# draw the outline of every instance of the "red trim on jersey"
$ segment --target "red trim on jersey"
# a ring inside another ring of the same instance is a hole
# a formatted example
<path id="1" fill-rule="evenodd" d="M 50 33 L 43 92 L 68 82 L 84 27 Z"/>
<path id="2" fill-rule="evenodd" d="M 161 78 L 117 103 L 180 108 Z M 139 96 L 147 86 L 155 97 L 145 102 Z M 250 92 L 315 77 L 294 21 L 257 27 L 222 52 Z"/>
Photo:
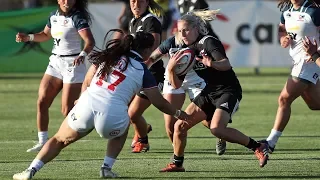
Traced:
<path id="1" fill-rule="evenodd" d="M 166 54 L 164 53 L 162 53 L 159 48 L 155 49 L 158 50 L 156 51 L 162 54 Z"/>
<path id="2" fill-rule="evenodd" d="M 79 32 L 90 28 L 88 27 L 86 28 L 84 28 L 77 31 Z"/>

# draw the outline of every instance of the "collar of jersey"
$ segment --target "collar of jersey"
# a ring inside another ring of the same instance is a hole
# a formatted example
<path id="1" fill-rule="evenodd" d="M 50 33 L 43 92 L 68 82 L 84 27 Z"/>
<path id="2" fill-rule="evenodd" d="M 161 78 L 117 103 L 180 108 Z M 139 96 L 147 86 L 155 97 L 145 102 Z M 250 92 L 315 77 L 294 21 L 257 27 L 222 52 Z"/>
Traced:
<path id="1" fill-rule="evenodd" d="M 141 55 L 137 52 L 133 50 L 130 50 L 130 55 L 129 56 L 134 59 L 138 61 L 143 61 L 143 59 Z M 137 57 L 139 58 L 136 58 Z"/>
<path id="2" fill-rule="evenodd" d="M 143 18 L 145 16 L 150 13 L 149 10 L 146 10 L 140 17 L 136 18 L 134 17 L 135 20 Z"/>
<path id="3" fill-rule="evenodd" d="M 65 17 L 71 17 L 77 10 L 77 9 L 73 7 L 67 14 L 68 15 L 65 15 Z M 62 15 L 60 16 L 64 16 L 63 14 L 60 10 L 60 9 L 57 10 L 59 16 Z"/>
<path id="4" fill-rule="evenodd" d="M 195 41 L 196 42 L 191 43 L 193 44 L 187 45 L 183 44 L 183 48 L 184 46 L 189 47 L 199 42 L 204 36 L 205 35 L 200 34 L 199 35 Z"/>

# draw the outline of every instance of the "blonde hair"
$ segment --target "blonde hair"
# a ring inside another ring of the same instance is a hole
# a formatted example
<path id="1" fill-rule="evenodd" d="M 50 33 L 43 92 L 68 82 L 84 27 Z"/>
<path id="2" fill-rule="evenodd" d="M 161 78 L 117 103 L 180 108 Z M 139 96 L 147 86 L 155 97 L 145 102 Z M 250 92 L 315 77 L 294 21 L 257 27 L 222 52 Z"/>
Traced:
<path id="1" fill-rule="evenodd" d="M 162 7 L 157 3 L 153 0 L 148 0 L 149 2 L 149 10 L 150 12 L 158 17 L 162 17 L 164 15 L 164 11 Z"/>
<path id="2" fill-rule="evenodd" d="M 199 34 L 203 35 L 207 35 L 209 32 L 207 28 L 207 22 L 213 21 L 216 17 L 220 10 L 220 9 L 216 10 L 201 10 L 193 11 L 189 12 L 181 17 L 178 21 L 186 21 L 188 25 L 189 26 L 196 27 L 198 30 Z M 179 38 L 179 33 L 177 33 L 175 38 L 176 42 L 176 44 L 184 44 L 180 36 Z"/>

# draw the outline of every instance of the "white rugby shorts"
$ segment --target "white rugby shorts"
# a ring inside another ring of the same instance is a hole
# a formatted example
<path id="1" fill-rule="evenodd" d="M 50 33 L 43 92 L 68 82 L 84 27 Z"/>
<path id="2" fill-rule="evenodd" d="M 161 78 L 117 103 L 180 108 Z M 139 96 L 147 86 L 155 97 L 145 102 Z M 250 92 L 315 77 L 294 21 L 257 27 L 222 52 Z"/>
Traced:
<path id="1" fill-rule="evenodd" d="M 198 95 L 199 95 L 204 88 L 205 88 L 206 84 L 204 81 L 201 81 L 197 83 L 190 85 L 188 85 L 188 83 L 183 82 L 182 86 L 180 88 L 176 89 L 172 86 L 168 80 L 166 80 L 164 81 L 163 94 L 179 94 L 188 93 L 189 99 L 193 99 Z"/>
<path id="2" fill-rule="evenodd" d="M 188 93 L 189 97 L 191 100 L 193 99 L 205 88 L 206 84 L 202 78 L 198 76 L 194 70 L 190 70 L 185 76 L 181 87 L 177 89 L 174 89 L 168 80 L 167 72 L 165 73 L 165 77 L 163 90 L 163 94 L 179 94 Z"/>
<path id="3" fill-rule="evenodd" d="M 94 103 L 91 98 L 87 91 L 84 91 L 81 95 L 77 103 L 69 113 L 67 117 L 69 127 L 76 131 L 80 133 L 82 132 L 86 132 L 90 131 L 95 128 L 98 134 L 102 137 L 108 139 L 112 139 L 123 135 L 126 131 L 129 125 L 130 120 L 127 112 L 117 111 L 113 109 L 108 110 L 108 107 L 106 107 L 105 113 L 96 111 L 92 109 L 91 103 Z M 113 112 L 111 114 L 106 112 Z M 109 106 L 110 109 L 113 106 Z"/>
<path id="4" fill-rule="evenodd" d="M 299 56 L 301 57 L 295 57 L 293 67 L 291 72 L 291 76 L 306 80 L 314 84 L 316 84 L 319 78 L 320 73 L 320 69 L 315 62 L 306 62 L 306 59 L 310 57 L 303 56 Z"/>
<path id="5" fill-rule="evenodd" d="M 85 63 L 80 63 L 82 64 L 73 66 L 73 62 L 77 56 L 63 57 L 61 57 L 57 55 L 51 55 L 49 59 L 50 60 L 46 70 L 45 73 L 46 74 L 56 77 L 64 81 L 62 82 L 64 83 L 68 83 L 72 84 L 77 83 L 82 83 L 84 80 L 87 70 Z"/>

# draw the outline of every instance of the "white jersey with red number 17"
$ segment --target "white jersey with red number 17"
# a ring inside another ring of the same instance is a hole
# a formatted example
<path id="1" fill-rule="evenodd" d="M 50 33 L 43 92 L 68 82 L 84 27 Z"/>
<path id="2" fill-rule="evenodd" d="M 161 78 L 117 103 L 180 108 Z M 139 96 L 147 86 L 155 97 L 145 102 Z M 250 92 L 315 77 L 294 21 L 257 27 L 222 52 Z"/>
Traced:
<path id="1" fill-rule="evenodd" d="M 145 89 L 157 87 L 157 84 L 153 76 L 147 68 L 145 64 L 135 58 L 129 57 L 129 60 L 126 56 L 122 56 L 118 63 L 116 67 L 114 67 L 110 74 L 106 75 L 102 75 L 98 76 L 99 68 L 90 85 L 87 89 L 88 93 L 92 100 L 91 105 L 92 109 L 100 112 L 111 111 L 112 109 L 117 110 L 124 108 L 127 109 L 130 102 L 132 98 L 136 93 L 142 89 Z M 131 51 L 131 54 L 139 55 L 135 52 Z"/>

